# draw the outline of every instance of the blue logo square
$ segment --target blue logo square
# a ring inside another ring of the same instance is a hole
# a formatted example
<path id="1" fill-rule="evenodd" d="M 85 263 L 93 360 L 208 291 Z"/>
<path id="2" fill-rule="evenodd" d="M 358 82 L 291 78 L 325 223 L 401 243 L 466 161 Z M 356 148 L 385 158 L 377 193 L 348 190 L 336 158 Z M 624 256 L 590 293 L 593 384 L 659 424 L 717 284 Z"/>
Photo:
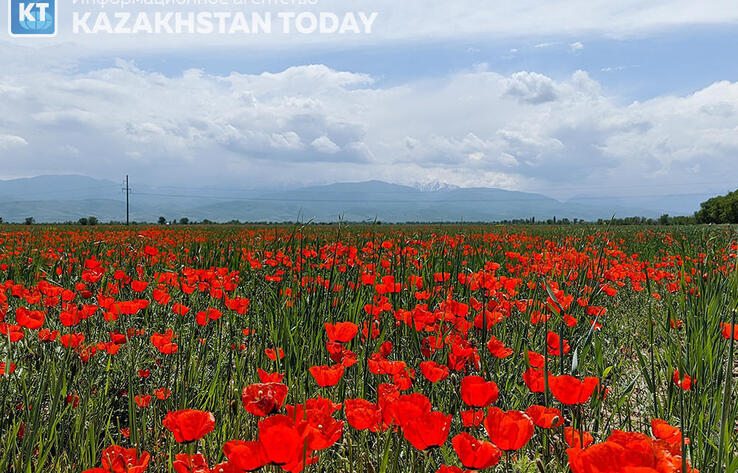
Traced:
<path id="1" fill-rule="evenodd" d="M 40 0 L 36 1 L 26 0 L 9 0 L 9 31 L 12 36 L 55 36 L 57 29 L 57 0 Z"/>

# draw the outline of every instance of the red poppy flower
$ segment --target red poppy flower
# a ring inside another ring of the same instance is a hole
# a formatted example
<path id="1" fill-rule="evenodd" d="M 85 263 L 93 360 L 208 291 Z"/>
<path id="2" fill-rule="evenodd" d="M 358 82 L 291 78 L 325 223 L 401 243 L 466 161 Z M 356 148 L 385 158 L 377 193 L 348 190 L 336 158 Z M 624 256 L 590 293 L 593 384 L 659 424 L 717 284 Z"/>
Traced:
<path id="1" fill-rule="evenodd" d="M 153 390 L 155 396 L 160 400 L 164 400 L 170 397 L 171 393 L 171 390 L 165 387 L 161 387 Z"/>
<path id="2" fill-rule="evenodd" d="M 401 372 L 397 373 L 392 376 L 392 382 L 397 386 L 399 390 L 403 391 L 407 391 L 412 387 L 415 374 L 415 370 L 406 370 Z"/>
<path id="3" fill-rule="evenodd" d="M 264 350 L 264 351 L 268 358 L 273 361 L 276 361 L 277 355 L 279 356 L 280 360 L 284 358 L 284 350 L 281 348 L 274 349 L 272 348 L 268 348 Z"/>
<path id="4" fill-rule="evenodd" d="M 549 354 L 553 356 L 561 356 L 561 341 L 560 337 L 557 333 L 553 332 L 548 332 L 547 337 L 547 349 Z M 563 354 L 568 354 L 570 351 L 570 346 L 567 340 L 563 340 Z"/>
<path id="5" fill-rule="evenodd" d="M 412 418 L 403 425 L 403 432 L 405 439 L 409 441 L 414 447 L 420 450 L 425 450 L 432 447 L 440 447 L 445 443 L 448 437 L 452 416 L 437 411 L 435 412 L 430 412 L 418 417 Z"/>
<path id="6" fill-rule="evenodd" d="M 584 450 L 578 447 L 568 449 L 569 465 L 574 473 L 605 473 L 622 471 L 629 473 L 677 472 L 681 470 L 681 457 L 672 455 L 667 449 L 669 444 L 661 440 L 655 440 L 643 434 L 635 432 L 625 432 L 614 430 L 605 443 L 591 445 Z M 688 472 L 697 471 L 688 466 Z"/>
<path id="7" fill-rule="evenodd" d="M 483 378 L 479 376 L 467 376 L 461 380 L 461 398 L 464 403 L 472 407 L 485 407 L 495 402 L 498 398 L 499 390 L 496 384 L 492 381 L 487 381 Z"/>
<path id="8" fill-rule="evenodd" d="M 68 405 L 72 404 L 72 407 L 76 409 L 78 407 L 80 399 L 78 395 L 68 394 L 65 400 Z"/>
<path id="9" fill-rule="evenodd" d="M 6 362 L 0 362 L 0 376 L 2 376 L 6 375 Z M 16 363 L 10 362 L 9 367 L 8 371 L 7 369 L 7 374 L 11 374 L 15 371 L 16 367 Z"/>
<path id="10" fill-rule="evenodd" d="M 212 412 L 187 409 L 167 413 L 163 421 L 164 427 L 174 434 L 175 441 L 179 443 L 186 443 L 201 439 L 215 428 L 215 419 Z"/>
<path id="11" fill-rule="evenodd" d="M 175 457 L 175 461 L 173 461 L 172 465 L 176 473 L 212 473 L 208 466 L 207 459 L 201 454 L 177 454 Z"/>
<path id="12" fill-rule="evenodd" d="M 329 342 L 347 343 L 351 341 L 358 333 L 358 326 L 351 322 L 340 322 L 335 324 L 325 323 L 325 329 Z"/>
<path id="13" fill-rule="evenodd" d="M 348 422 L 354 429 L 361 430 L 365 430 L 369 429 L 375 432 L 379 430 L 382 418 L 381 412 L 379 406 L 364 399 L 359 398 L 357 399 L 346 399 L 344 402 L 344 411 Z"/>
<path id="14" fill-rule="evenodd" d="M 139 457 L 135 448 L 127 449 L 117 445 L 113 445 L 103 450 L 101 462 L 104 469 L 112 473 L 144 473 L 148 467 L 150 457 L 149 453 L 145 451 Z"/>
<path id="15" fill-rule="evenodd" d="M 276 415 L 260 421 L 258 426 L 259 434 L 259 441 L 262 446 L 265 456 L 269 463 L 279 465 L 288 470 L 295 468 L 301 470 L 303 456 L 310 459 L 310 452 L 307 448 L 307 431 L 308 423 L 303 421 L 296 421 L 284 415 Z"/>
<path id="16" fill-rule="evenodd" d="M 225 301 L 228 308 L 232 310 L 241 315 L 245 315 L 248 311 L 249 306 L 251 301 L 247 298 L 238 298 L 229 299 L 226 295 Z"/>
<path id="17" fill-rule="evenodd" d="M 524 382 L 528 388 L 532 393 L 540 393 L 544 392 L 545 388 L 545 382 L 542 369 L 538 369 L 531 367 L 527 371 L 523 373 L 522 377 Z"/>
<path id="18" fill-rule="evenodd" d="M 265 417 L 281 408 L 284 404 L 288 391 L 288 387 L 280 383 L 266 383 L 262 384 L 253 384 L 244 388 L 242 394 L 242 402 L 246 410 L 252 414 L 261 417 Z"/>
<path id="19" fill-rule="evenodd" d="M 436 473 L 474 473 L 470 470 L 463 470 L 460 468 L 456 466 L 452 466 L 442 465 L 436 471 Z"/>
<path id="20" fill-rule="evenodd" d="M 452 445 L 463 466 L 470 469 L 483 470 L 497 464 L 502 456 L 502 451 L 492 443 L 478 440 L 466 432 L 462 432 L 452 439 Z"/>
<path id="21" fill-rule="evenodd" d="M 565 375 L 557 376 L 549 375 L 549 388 L 556 399 L 565 404 L 570 405 L 581 404 L 587 402 L 592 395 L 595 389 L 599 384 L 599 379 L 594 377 L 588 377 L 581 381 L 573 376 Z"/>
<path id="22" fill-rule="evenodd" d="M 4 323 L 0 323 L 0 334 L 6 336 L 2 338 L 8 337 L 11 343 L 17 342 L 24 338 L 25 332 L 23 328 L 19 325 Z"/>
<path id="23" fill-rule="evenodd" d="M 153 292 L 153 296 L 152 296 L 155 301 L 161 305 L 167 305 L 171 300 L 171 295 L 164 289 L 156 288 Z"/>
<path id="24" fill-rule="evenodd" d="M 533 405 L 526 409 L 526 413 L 532 420 L 536 426 L 547 429 L 555 428 L 560 426 L 563 424 L 564 420 L 563 416 L 560 410 L 555 408 L 546 408 L 545 406 Z"/>
<path id="25" fill-rule="evenodd" d="M 356 354 L 340 343 L 336 342 L 327 342 L 326 347 L 329 353 L 330 359 L 336 363 L 342 364 L 345 367 L 349 367 L 354 365 L 358 362 Z"/>
<path id="26" fill-rule="evenodd" d="M 436 383 L 447 378 L 449 375 L 449 369 L 444 365 L 440 365 L 433 361 L 422 361 L 419 366 L 422 374 L 432 383 Z"/>
<path id="27" fill-rule="evenodd" d="M 534 425 L 531 419 L 523 412 L 514 410 L 506 412 L 496 407 L 493 407 L 488 410 L 488 414 L 484 421 L 484 426 L 492 442 L 498 447 L 503 450 L 518 450 L 527 444 L 533 435 L 534 429 Z"/>
<path id="28" fill-rule="evenodd" d="M 257 370 L 257 374 L 261 383 L 281 383 L 286 375 L 278 373 L 269 373 L 259 368 Z"/>
<path id="29" fill-rule="evenodd" d="M 536 352 L 529 351 L 527 352 L 528 358 L 528 362 L 531 367 L 536 368 L 544 368 L 545 360 L 544 356 Z"/>
<path id="30" fill-rule="evenodd" d="M 178 345 L 173 342 L 174 335 L 172 330 L 170 329 L 163 334 L 155 332 L 150 338 L 151 343 L 155 346 L 160 353 L 167 354 L 172 354 L 178 352 Z"/>
<path id="31" fill-rule="evenodd" d="M 190 312 L 190 308 L 180 303 L 174 303 L 172 307 L 172 311 L 176 314 L 183 316 Z"/>
<path id="32" fill-rule="evenodd" d="M 136 404 L 140 407 L 146 407 L 150 404 L 152 397 L 151 395 L 143 395 L 139 394 L 134 397 L 134 400 Z"/>
<path id="33" fill-rule="evenodd" d="M 134 292 L 139 293 L 145 291 L 149 283 L 142 281 L 135 280 L 131 282 L 131 288 Z"/>
<path id="34" fill-rule="evenodd" d="M 398 396 L 395 400 L 387 403 L 383 410 L 383 420 L 386 425 L 395 425 L 404 426 L 410 420 L 430 412 L 432 408 L 430 401 L 426 396 L 420 393 L 413 393 L 411 394 Z"/>
<path id="35" fill-rule="evenodd" d="M 732 336 L 734 340 L 738 340 L 738 325 L 733 325 L 725 323 L 722 323 L 722 334 L 723 338 L 728 339 Z"/>
<path id="36" fill-rule="evenodd" d="M 569 426 L 564 428 L 564 438 L 566 443 L 569 447 L 576 448 L 586 448 L 591 445 L 594 441 L 593 436 L 589 432 L 577 430 Z"/>
<path id="37" fill-rule="evenodd" d="M 343 431 L 344 423 L 335 419 L 328 413 L 319 409 L 305 409 L 304 416 L 308 423 L 307 438 L 307 443 L 308 449 L 314 451 L 326 449 L 331 447 L 341 438 Z"/>
<path id="38" fill-rule="evenodd" d="M 593 445 L 585 450 L 578 448 L 571 448 L 567 450 L 569 465 L 573 473 L 608 473 L 622 471 L 617 469 L 614 465 L 619 465 L 618 461 L 622 461 L 626 454 L 625 449 L 621 446 L 612 442 L 604 442 L 604 443 Z M 634 470 L 639 473 L 638 470 Z"/>
<path id="39" fill-rule="evenodd" d="M 40 341 L 55 341 L 60 333 L 56 330 L 52 331 L 46 329 L 43 329 L 39 330 L 38 335 Z"/>
<path id="40" fill-rule="evenodd" d="M 399 399 L 400 395 L 399 389 L 395 385 L 387 383 L 381 383 L 377 388 L 377 402 L 381 410 L 387 409 L 390 404 Z"/>
<path id="41" fill-rule="evenodd" d="M 20 306 L 16 311 L 16 318 L 17 324 L 31 330 L 36 329 L 42 327 L 45 319 L 45 315 L 43 311 L 32 311 L 24 308 Z"/>
<path id="42" fill-rule="evenodd" d="M 230 473 L 238 473 L 255 471 L 263 467 L 269 462 L 264 451 L 261 442 L 247 442 L 239 440 L 232 440 L 227 442 L 223 446 L 223 452 L 228 460 L 228 469 L 224 471 Z"/>
<path id="43" fill-rule="evenodd" d="M 484 410 L 472 410 L 461 411 L 462 422 L 465 427 L 475 427 L 480 426 L 486 416 Z"/>
<path id="44" fill-rule="evenodd" d="M 682 433 L 680 429 L 671 425 L 665 421 L 660 419 L 652 419 L 651 423 L 653 435 L 658 439 L 663 440 L 671 446 L 670 450 L 674 452 L 677 455 L 681 455 L 681 449 Z M 689 444 L 691 439 L 685 438 L 683 443 Z"/>
<path id="45" fill-rule="evenodd" d="M 333 366 L 313 366 L 308 370 L 319 386 L 326 387 L 335 386 L 340 380 L 344 373 L 345 369 L 343 365 L 338 364 Z"/>
<path id="46" fill-rule="evenodd" d="M 214 308 L 209 308 L 205 311 L 201 311 L 196 314 L 196 321 L 199 325 L 203 326 L 207 325 L 209 321 L 213 320 L 213 321 L 217 320 L 222 316 L 222 312 Z"/>
<path id="47" fill-rule="evenodd" d="M 675 370 L 673 374 L 673 382 L 684 391 L 692 390 L 691 389 L 693 382 L 692 378 L 686 374 L 680 374 L 679 370 Z"/>
<path id="48" fill-rule="evenodd" d="M 319 397 L 305 400 L 305 409 L 309 411 L 314 409 L 319 410 L 329 415 L 333 415 L 335 412 L 339 411 L 342 407 L 342 403 L 335 403 L 328 399 L 317 396 Z"/>
<path id="49" fill-rule="evenodd" d="M 505 345 L 499 340 L 496 337 L 492 336 L 487 344 L 487 348 L 492 355 L 497 358 L 504 358 L 508 357 L 513 354 L 513 350 Z"/>

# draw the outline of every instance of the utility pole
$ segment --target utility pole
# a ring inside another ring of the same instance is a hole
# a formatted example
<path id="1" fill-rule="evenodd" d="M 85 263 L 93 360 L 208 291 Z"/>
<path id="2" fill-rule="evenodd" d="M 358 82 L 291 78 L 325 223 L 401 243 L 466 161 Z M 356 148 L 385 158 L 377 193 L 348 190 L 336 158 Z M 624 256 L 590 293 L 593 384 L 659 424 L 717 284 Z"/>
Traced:
<path id="1" fill-rule="evenodd" d="M 130 176 L 126 175 L 125 187 L 126 197 L 126 226 L 130 225 L 129 210 L 129 196 L 130 192 L 129 181 L 129 177 Z"/>

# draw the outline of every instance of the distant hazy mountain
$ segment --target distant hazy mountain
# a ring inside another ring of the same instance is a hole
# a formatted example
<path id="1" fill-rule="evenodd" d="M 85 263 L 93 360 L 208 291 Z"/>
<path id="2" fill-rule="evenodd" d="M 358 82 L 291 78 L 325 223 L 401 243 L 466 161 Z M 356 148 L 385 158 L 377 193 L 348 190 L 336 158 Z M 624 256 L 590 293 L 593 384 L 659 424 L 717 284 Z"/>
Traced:
<path id="1" fill-rule="evenodd" d="M 89 177 L 76 175 L 46 175 L 37 177 L 0 181 L 0 202 L 15 201 L 41 201 L 101 199 L 121 200 L 123 196 L 122 192 L 123 184 L 110 181 L 94 179 Z"/>
<path id="2" fill-rule="evenodd" d="M 693 213 L 705 199 L 699 196 L 684 198 L 669 197 L 633 200 L 584 197 L 562 202 L 540 194 L 509 191 L 491 188 L 462 188 L 435 184 L 413 187 L 376 181 L 340 183 L 289 190 L 272 191 L 199 187 L 175 187 L 133 186 L 131 197 L 131 219 L 135 221 L 156 221 L 160 215 L 174 221 L 186 217 L 193 221 L 208 219 L 212 221 L 289 221 L 313 219 L 320 222 L 335 221 L 340 217 L 347 221 L 413 222 L 422 221 L 495 221 L 536 217 L 537 221 L 554 217 L 561 218 L 594 220 L 600 218 L 635 216 L 657 217 L 662 214 L 684 215 Z M 75 221 L 82 217 L 94 216 L 103 221 L 123 221 L 125 217 L 125 199 L 121 183 L 82 176 L 64 175 L 0 181 L 0 217 L 9 222 L 18 222 L 32 216 L 38 222 Z"/>
<path id="3" fill-rule="evenodd" d="M 580 196 L 567 200 L 567 203 L 609 208 L 612 213 L 620 217 L 633 215 L 656 216 L 667 214 L 672 216 L 691 215 L 700 208 L 700 204 L 717 194 L 706 192 L 702 193 L 655 196 L 643 196 L 635 195 L 619 198 L 596 195 Z"/>

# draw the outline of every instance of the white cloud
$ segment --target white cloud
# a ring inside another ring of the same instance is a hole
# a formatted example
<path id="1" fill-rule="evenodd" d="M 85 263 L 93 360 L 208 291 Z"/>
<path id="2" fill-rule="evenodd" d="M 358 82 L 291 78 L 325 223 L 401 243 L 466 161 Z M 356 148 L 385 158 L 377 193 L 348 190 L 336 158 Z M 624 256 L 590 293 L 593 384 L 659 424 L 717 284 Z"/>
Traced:
<path id="1" fill-rule="evenodd" d="M 629 69 L 641 67 L 637 65 L 626 65 L 624 66 L 612 66 L 604 67 L 600 69 L 600 72 L 618 72 Z"/>
<path id="2" fill-rule="evenodd" d="M 569 45 L 571 51 L 573 52 L 577 52 L 583 49 L 584 47 L 583 43 L 578 41 L 577 42 L 571 43 Z"/>
<path id="3" fill-rule="evenodd" d="M 671 183 L 678 189 L 697 181 L 726 180 L 733 173 L 738 144 L 738 83 L 718 82 L 686 96 L 666 96 L 625 105 L 582 70 L 561 81 L 527 70 L 504 76 L 483 68 L 391 86 L 378 86 L 371 76 L 316 65 L 293 67 L 277 73 L 215 75 L 195 70 L 170 78 L 123 62 L 114 67 L 80 72 L 72 68 L 0 73 L 0 88 L 14 91 L 0 102 L 0 147 L 13 161 L 3 167 L 17 175 L 75 171 L 101 177 L 116 178 L 127 173 L 155 182 L 226 182 L 265 185 L 285 183 L 313 183 L 374 178 L 400 182 L 439 181 L 463 186 L 486 185 L 563 195 L 559 188 L 597 187 L 604 181 L 642 185 Z"/>
<path id="4" fill-rule="evenodd" d="M 524 71 L 512 74 L 510 78 L 506 80 L 507 86 L 506 93 L 511 96 L 515 97 L 522 102 L 533 104 L 537 104 L 552 101 L 556 99 L 556 86 L 553 80 L 542 74 Z"/>
<path id="5" fill-rule="evenodd" d="M 28 142 L 22 137 L 14 135 L 6 134 L 0 134 L 0 150 L 7 150 L 13 148 L 27 146 Z"/>
<path id="6" fill-rule="evenodd" d="M 313 148 L 322 153 L 330 154 L 334 154 L 340 151 L 342 149 L 326 136 L 322 136 L 316 139 L 310 144 Z"/>

